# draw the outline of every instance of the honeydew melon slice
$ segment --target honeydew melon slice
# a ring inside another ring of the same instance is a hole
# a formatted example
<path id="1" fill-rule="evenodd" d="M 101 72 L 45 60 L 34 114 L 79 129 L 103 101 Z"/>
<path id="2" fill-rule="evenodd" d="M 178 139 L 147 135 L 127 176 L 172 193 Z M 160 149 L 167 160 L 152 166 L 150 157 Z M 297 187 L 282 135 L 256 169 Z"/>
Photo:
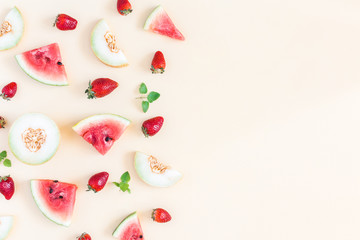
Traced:
<path id="1" fill-rule="evenodd" d="M 9 132 L 9 146 L 16 158 L 25 163 L 33 165 L 41 164 L 51 159 L 56 152 L 60 141 L 60 135 L 59 130 L 55 122 L 43 114 L 37 113 L 29 113 L 21 116 L 13 123 Z"/>
<path id="2" fill-rule="evenodd" d="M 92 32 L 91 37 L 91 47 L 93 51 L 97 58 L 105 64 L 114 67 L 124 67 L 128 65 L 128 61 L 123 52 L 118 48 L 115 36 L 111 31 L 110 28 L 104 19 L 101 19 L 95 26 Z"/>
<path id="3" fill-rule="evenodd" d="M 14 217 L 12 216 L 0 216 L 0 240 L 5 240 L 6 238 L 9 234 L 12 228 L 14 221 Z"/>
<path id="4" fill-rule="evenodd" d="M 172 169 L 168 166 L 167 166 L 160 162 L 154 157 L 150 155 L 145 154 L 141 152 L 136 152 L 135 157 L 134 163 L 136 171 L 139 177 L 146 183 L 152 186 L 159 187 L 169 187 L 175 184 L 182 178 L 182 174 L 176 170 Z"/>
<path id="5" fill-rule="evenodd" d="M 0 25 L 0 50 L 5 50 L 10 49 L 16 46 L 20 41 L 23 35 L 24 29 L 24 20 L 21 13 L 17 7 L 13 7 L 10 11 L 6 16 L 4 20 Z"/>
<path id="6" fill-rule="evenodd" d="M 143 233 L 138 217 L 136 212 L 133 212 L 122 221 L 115 230 L 112 235 L 116 238 L 120 240 L 144 240 Z"/>

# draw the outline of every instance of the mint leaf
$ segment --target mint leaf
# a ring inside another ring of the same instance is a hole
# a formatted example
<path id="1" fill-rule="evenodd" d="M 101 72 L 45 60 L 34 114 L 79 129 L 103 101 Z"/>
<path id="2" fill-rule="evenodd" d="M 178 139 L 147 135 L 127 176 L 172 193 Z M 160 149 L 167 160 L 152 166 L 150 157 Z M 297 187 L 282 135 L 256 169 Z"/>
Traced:
<path id="1" fill-rule="evenodd" d="M 9 159 L 5 159 L 5 161 L 3 163 L 5 167 L 11 167 L 12 165 L 10 160 Z"/>
<path id="2" fill-rule="evenodd" d="M 139 90 L 140 93 L 142 94 L 146 94 L 148 90 L 145 84 L 146 83 L 141 83 Z"/>
<path id="3" fill-rule="evenodd" d="M 129 190 L 129 184 L 127 183 L 121 182 L 120 185 L 121 192 L 122 190 L 124 192 Z"/>
<path id="4" fill-rule="evenodd" d="M 118 187 L 120 187 L 120 183 L 114 182 L 112 183 Z"/>
<path id="5" fill-rule="evenodd" d="M 0 154 L 0 158 L 2 159 L 7 157 L 7 152 L 6 151 L 2 151 Z"/>
<path id="6" fill-rule="evenodd" d="M 142 108 L 144 113 L 146 113 L 148 110 L 149 106 L 149 102 L 147 101 L 142 101 Z"/>
<path id="7" fill-rule="evenodd" d="M 130 175 L 128 171 L 126 172 L 123 174 L 122 174 L 121 178 L 121 182 L 128 183 L 130 180 Z"/>
<path id="8" fill-rule="evenodd" d="M 160 94 L 156 92 L 152 91 L 152 93 L 151 91 L 147 97 L 148 101 L 151 103 L 158 99 L 160 96 Z"/>

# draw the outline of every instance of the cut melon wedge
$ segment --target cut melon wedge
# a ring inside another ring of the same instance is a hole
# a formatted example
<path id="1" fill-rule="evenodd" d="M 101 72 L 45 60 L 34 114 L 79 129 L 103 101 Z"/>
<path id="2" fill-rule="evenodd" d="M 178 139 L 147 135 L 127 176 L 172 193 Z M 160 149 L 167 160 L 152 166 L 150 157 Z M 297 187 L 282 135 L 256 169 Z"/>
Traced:
<path id="1" fill-rule="evenodd" d="M 182 178 L 182 174 L 176 170 L 172 169 L 168 166 L 167 166 L 160 162 L 154 157 L 150 155 L 145 154 L 141 152 L 136 152 L 135 157 L 134 163 L 136 171 L 139 177 L 146 183 L 152 186 L 159 187 L 169 187 L 175 184 Z"/>
<path id="2" fill-rule="evenodd" d="M 10 49 L 16 46 L 20 41 L 23 35 L 24 29 L 24 20 L 21 13 L 17 7 L 13 7 L 10 11 L 6 16 L 3 22 L 1 23 L 0 28 L 0 50 L 5 50 Z"/>
<path id="3" fill-rule="evenodd" d="M 105 64 L 114 67 L 124 67 L 128 65 L 128 61 L 124 54 L 119 48 L 117 44 L 115 35 L 111 32 L 110 28 L 104 19 L 101 19 L 95 26 L 92 32 L 91 37 L 91 47 L 93 51 L 97 58 Z"/>
<path id="4" fill-rule="evenodd" d="M 66 72 L 62 60 L 59 47 L 57 43 L 54 43 L 49 45 L 32 50 L 23 53 L 15 56 L 18 63 L 25 73 L 35 80 L 40 82 L 44 84 L 56 86 L 64 86 L 68 85 L 68 81 Z"/>
<path id="5" fill-rule="evenodd" d="M 56 152 L 60 141 L 60 135 L 59 130 L 55 122 L 45 115 L 38 113 L 30 113 L 22 115 L 12 125 L 9 132 L 9 146 L 16 158 L 25 163 L 33 165 L 36 165 L 44 163 L 52 158 Z"/>
<path id="6" fill-rule="evenodd" d="M 56 223 L 60 225 L 66 226 L 70 226 L 74 207 L 76 198 L 76 194 L 77 186 L 73 184 L 66 183 L 55 180 L 45 180 L 41 179 L 39 180 L 31 180 L 30 184 L 33 197 L 37 205 L 41 211 L 47 218 Z"/>
<path id="7" fill-rule="evenodd" d="M 138 217 L 136 212 L 133 212 L 122 221 L 115 230 L 112 235 L 114 237 L 120 240 L 144 240 L 143 233 Z"/>
<path id="8" fill-rule="evenodd" d="M 161 5 L 158 5 L 152 12 L 147 19 L 144 26 L 144 29 L 155 33 L 170 37 L 171 38 L 179 40 L 185 40 L 185 38 L 179 30 L 178 30 L 173 22 Z"/>
<path id="9" fill-rule="evenodd" d="M 112 114 L 97 114 L 89 117 L 81 121 L 74 126 L 73 125 L 73 130 L 85 139 L 89 143 L 93 145 L 98 152 L 104 155 L 110 150 L 113 145 L 115 141 L 117 141 L 127 128 L 131 122 L 129 120 L 118 115 Z"/>
<path id="10" fill-rule="evenodd" d="M 6 238 L 9 234 L 12 228 L 14 221 L 14 217 L 12 216 L 0 216 L 0 240 L 5 240 Z"/>

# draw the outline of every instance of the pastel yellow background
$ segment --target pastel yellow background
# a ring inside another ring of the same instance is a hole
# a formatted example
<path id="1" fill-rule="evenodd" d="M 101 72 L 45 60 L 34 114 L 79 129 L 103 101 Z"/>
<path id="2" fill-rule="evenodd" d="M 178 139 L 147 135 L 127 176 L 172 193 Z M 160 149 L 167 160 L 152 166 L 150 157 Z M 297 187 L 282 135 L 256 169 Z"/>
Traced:
<path id="1" fill-rule="evenodd" d="M 54 119 L 61 129 L 61 146 L 52 161 L 40 166 L 27 166 L 10 155 L 14 165 L 10 170 L 0 165 L 0 175 L 11 174 L 16 182 L 16 192 L 11 202 L 0 198 L 0 214 L 14 214 L 17 220 L 9 240 L 26 239 L 40 239 L 71 240 L 84 231 L 90 232 L 94 239 L 112 240 L 111 233 L 122 218 L 132 211 L 138 210 L 146 239 L 169 239 L 178 240 L 191 239 L 302 240 L 307 239 L 348 240 L 359 239 L 360 211 L 360 137 L 360 85 L 359 81 L 360 47 L 360 2 L 353 0 L 310 0 L 296 1 L 278 0 L 228 1 L 200 0 L 169 1 L 132 1 L 134 12 L 125 18 L 116 13 L 116 0 L 46 0 L 0 0 L 0 15 L 4 16 L 11 7 L 18 6 L 26 20 L 26 30 L 23 40 L 16 48 L 0 53 L 0 86 L 13 80 L 19 84 L 18 94 L 11 102 L 0 101 L 0 114 L 8 119 L 8 128 L 0 131 L 0 147 L 8 151 L 7 136 L 9 127 L 16 118 L 26 112 L 41 112 Z M 73 222 L 69 228 L 59 226 L 43 217 L 30 195 L 29 182 L 31 178 L 50 178 L 75 183 L 79 186 Z M 48 44 L 53 42 L 59 43 L 70 82 L 70 87 L 51 87 L 35 82 L 21 71 L 14 58 L 15 54 Z M 71 126 L 88 115 L 107 112 L 119 114 L 132 120 L 132 125 L 106 156 L 102 156 L 72 131 Z M 149 187 L 137 177 L 133 167 L 133 156 L 136 149 L 151 154 L 184 173 L 184 179 L 172 188 L 160 189 Z M 99 62 L 90 49 L 90 32 L 97 21 L 104 17 L 117 35 L 119 44 L 129 59 L 130 66 L 122 69 L 112 69 Z M 157 4 L 162 4 L 187 39 L 181 42 L 146 32 L 141 29 L 147 16 Z M 120 192 L 110 184 L 99 194 L 85 192 L 87 180 L 95 172 L 106 171 L 110 173 L 109 182 L 117 180 L 127 169 L 131 175 L 131 195 Z M 104 99 L 88 100 L 83 93 L 89 81 L 99 77 L 109 77 L 119 82 L 119 89 Z M 141 112 L 137 89 L 143 80 L 151 90 L 161 92 L 161 98 L 151 105 L 147 115 Z M 146 140 L 140 131 L 142 120 L 162 114 L 165 119 L 164 127 L 158 135 Z M 51 26 L 55 15 L 64 12 L 78 19 L 79 25 L 75 31 L 61 32 Z M 148 68 L 155 50 L 163 50 L 168 66 L 164 75 L 152 75 Z M 174 219 L 167 224 L 154 224 L 149 217 L 152 209 L 158 207 L 168 209 Z"/>

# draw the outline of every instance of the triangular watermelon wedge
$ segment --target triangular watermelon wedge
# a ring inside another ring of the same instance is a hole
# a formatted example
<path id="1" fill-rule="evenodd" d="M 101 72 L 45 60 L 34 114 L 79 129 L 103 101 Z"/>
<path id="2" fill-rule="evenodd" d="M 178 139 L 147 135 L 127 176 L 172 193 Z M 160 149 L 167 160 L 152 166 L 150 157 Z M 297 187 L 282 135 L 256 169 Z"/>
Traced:
<path id="1" fill-rule="evenodd" d="M 112 114 L 97 114 L 89 117 L 81 121 L 74 126 L 73 125 L 73 130 L 85 139 L 86 141 L 94 146 L 98 152 L 104 155 L 110 150 L 113 145 L 115 141 L 117 141 L 127 128 L 130 123 L 130 121 L 118 115 Z"/>
<path id="2" fill-rule="evenodd" d="M 31 180 L 31 191 L 34 199 L 37 205 L 43 214 L 48 218 L 57 224 L 65 226 L 69 226 L 71 223 L 76 196 L 77 185 L 66 183 L 55 180 Z"/>
<path id="3" fill-rule="evenodd" d="M 147 19 L 144 26 L 144 29 L 156 33 L 180 40 L 185 40 L 185 38 L 182 34 L 176 27 L 166 12 L 162 7 L 161 5 L 158 5 L 152 12 Z"/>
<path id="4" fill-rule="evenodd" d="M 25 73 L 34 79 L 42 83 L 49 85 L 59 86 L 63 86 L 68 85 L 67 77 L 64 65 L 63 65 L 59 47 L 57 43 L 54 43 L 49 45 L 32 50 L 16 55 L 15 57 L 18 63 Z"/>

